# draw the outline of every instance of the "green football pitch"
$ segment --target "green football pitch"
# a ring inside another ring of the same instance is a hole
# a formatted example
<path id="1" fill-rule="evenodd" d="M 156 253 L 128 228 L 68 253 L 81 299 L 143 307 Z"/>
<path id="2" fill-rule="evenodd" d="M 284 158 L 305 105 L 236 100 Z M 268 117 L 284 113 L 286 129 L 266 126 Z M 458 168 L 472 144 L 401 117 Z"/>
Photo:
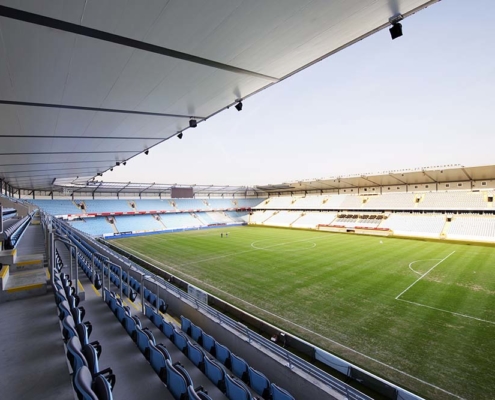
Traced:
<path id="1" fill-rule="evenodd" d="M 400 385 L 429 398 L 493 399 L 495 395 L 495 380 L 491 369 L 495 354 L 495 247 L 482 246 L 298 230 L 257 227 L 230 227 L 226 228 L 136 237 L 113 241 L 116 245 L 277 326 Z"/>

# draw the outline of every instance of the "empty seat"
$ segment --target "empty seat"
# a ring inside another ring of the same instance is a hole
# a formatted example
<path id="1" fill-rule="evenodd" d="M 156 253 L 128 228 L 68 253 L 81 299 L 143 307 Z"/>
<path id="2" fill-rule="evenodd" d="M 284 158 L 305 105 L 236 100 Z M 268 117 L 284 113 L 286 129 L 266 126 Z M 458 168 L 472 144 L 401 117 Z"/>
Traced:
<path id="1" fill-rule="evenodd" d="M 166 382 L 166 361 L 168 360 L 172 361 L 171 357 L 168 351 L 164 345 L 160 344 L 156 345 L 150 342 L 149 345 L 149 356 L 150 354 L 149 360 L 152 367 L 158 375 L 162 381 Z"/>
<path id="2" fill-rule="evenodd" d="M 94 377 L 99 376 L 103 376 L 109 383 L 112 390 L 115 384 L 116 378 L 111 368 L 107 368 L 102 370 L 99 369 L 98 356 L 97 350 L 90 344 L 86 344 L 88 345 L 83 345 L 82 352 L 86 360 L 91 373 Z"/>
<path id="3" fill-rule="evenodd" d="M 216 359 L 219 361 L 228 368 L 230 368 L 230 359 L 231 353 L 229 349 L 225 346 L 217 342 L 215 342 L 215 349 Z"/>
<path id="4" fill-rule="evenodd" d="M 215 360 L 205 356 L 204 361 L 205 374 L 211 382 L 217 386 L 220 390 L 224 391 L 225 387 L 225 371 L 222 365 Z"/>
<path id="5" fill-rule="evenodd" d="M 194 344 L 189 341 L 187 341 L 187 355 L 191 362 L 202 371 L 204 371 L 204 357 L 205 357 L 204 353 L 200 347 L 196 344 Z"/>
<path id="6" fill-rule="evenodd" d="M 250 386 L 256 393 L 260 395 L 265 399 L 269 399 L 270 393 L 270 381 L 260 372 L 250 367 L 249 368 L 249 378 Z"/>
<path id="7" fill-rule="evenodd" d="M 189 386 L 188 387 L 188 400 L 212 400 L 212 398 L 205 392 L 201 390 L 196 391 L 192 385 L 191 385 Z"/>
<path id="8" fill-rule="evenodd" d="M 145 356 L 146 359 L 149 360 L 149 344 L 150 342 L 154 344 L 156 344 L 156 342 L 152 332 L 147 328 L 141 328 L 140 326 L 136 326 L 136 341 L 137 345 L 140 350 Z"/>
<path id="9" fill-rule="evenodd" d="M 176 329 L 174 329 L 173 341 L 177 348 L 179 348 L 183 353 L 187 353 L 187 344 L 188 340 L 186 336 L 181 332 Z"/>
<path id="10" fill-rule="evenodd" d="M 106 379 L 102 376 L 98 376 L 93 379 L 89 370 L 87 367 L 84 366 L 75 372 L 74 377 L 74 387 L 80 400 L 109 400 L 113 399 L 110 385 Z"/>
<path id="11" fill-rule="evenodd" d="M 131 316 L 126 314 L 124 317 L 124 324 L 123 324 L 126 330 L 133 340 L 136 341 L 137 336 L 136 333 L 136 328 L 137 326 L 141 327 L 142 326 L 140 321 L 138 317 L 136 316 Z"/>
<path id="12" fill-rule="evenodd" d="M 205 350 L 214 356 L 215 356 L 215 340 L 212 336 L 207 334 L 204 331 L 202 334 L 202 342 L 203 340 L 202 346 Z"/>
<path id="13" fill-rule="evenodd" d="M 182 400 L 187 393 L 187 389 L 188 385 L 186 379 L 172 364 L 170 360 L 166 360 L 166 384 L 169 390 L 173 396 L 175 400 Z"/>
<path id="14" fill-rule="evenodd" d="M 242 380 L 247 383 L 249 378 L 248 373 L 248 369 L 249 367 L 247 363 L 241 358 L 232 353 L 231 354 L 231 370 L 235 376 L 236 376 Z"/>
<path id="15" fill-rule="evenodd" d="M 191 321 L 187 318 L 181 315 L 181 330 L 187 334 L 190 335 L 191 333 Z"/>
<path id="16" fill-rule="evenodd" d="M 191 322 L 191 331 L 190 335 L 198 344 L 202 345 L 202 333 L 203 335 L 202 329 L 197 326 Z"/>
<path id="17" fill-rule="evenodd" d="M 272 399 L 273 400 L 295 400 L 295 399 L 290 393 L 283 389 L 272 383 L 271 385 Z"/>
<path id="18" fill-rule="evenodd" d="M 68 315 L 63 319 L 62 324 L 62 333 L 65 340 L 66 341 L 67 341 L 71 338 L 78 335 L 76 329 L 74 322 L 74 321 L 71 315 Z"/>
<path id="19" fill-rule="evenodd" d="M 242 381 L 238 380 L 237 378 L 226 375 L 225 379 L 226 389 L 226 394 L 229 400 L 251 400 L 252 398 L 249 390 Z"/>
<path id="20" fill-rule="evenodd" d="M 165 336 L 171 340 L 173 340 L 174 334 L 174 327 L 171 323 L 164 320 L 162 325 L 161 330 L 165 335 Z"/>

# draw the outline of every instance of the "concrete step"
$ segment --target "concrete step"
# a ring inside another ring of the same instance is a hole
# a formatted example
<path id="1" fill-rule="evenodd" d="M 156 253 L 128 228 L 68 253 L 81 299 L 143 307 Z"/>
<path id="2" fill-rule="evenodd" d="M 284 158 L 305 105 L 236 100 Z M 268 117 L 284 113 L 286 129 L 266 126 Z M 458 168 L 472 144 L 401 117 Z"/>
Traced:
<path id="1" fill-rule="evenodd" d="M 0 292 L 0 302 L 14 300 L 41 295 L 47 293 L 47 282 L 48 278 L 47 269 L 40 269 L 17 272 L 10 272 L 8 279 L 4 284 L 4 290 Z"/>
<path id="2" fill-rule="evenodd" d="M 33 254 L 31 255 L 27 255 L 19 256 L 15 257 L 15 261 L 12 265 L 11 272 L 20 271 L 34 270 L 38 269 L 42 269 L 45 265 L 44 254 Z"/>

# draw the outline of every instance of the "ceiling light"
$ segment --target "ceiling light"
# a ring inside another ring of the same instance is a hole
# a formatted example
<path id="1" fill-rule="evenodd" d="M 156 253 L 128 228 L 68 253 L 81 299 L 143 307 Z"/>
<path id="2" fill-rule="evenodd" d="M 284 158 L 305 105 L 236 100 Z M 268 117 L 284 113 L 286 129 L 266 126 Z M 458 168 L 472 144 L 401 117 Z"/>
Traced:
<path id="1" fill-rule="evenodd" d="M 396 14 L 396 15 L 390 18 L 389 21 L 392 25 L 393 26 L 389 29 L 391 36 L 392 40 L 393 40 L 402 36 L 403 34 L 402 30 L 402 26 L 399 22 L 404 19 L 403 18 L 402 14 Z"/>
<path id="2" fill-rule="evenodd" d="M 241 111 L 243 107 L 243 105 L 242 101 L 239 101 L 235 106 L 235 108 L 238 110 L 236 111 Z"/>
<path id="3" fill-rule="evenodd" d="M 192 128 L 196 128 L 197 126 L 197 120 L 195 119 L 190 119 L 189 122 L 189 127 Z"/>
<path id="4" fill-rule="evenodd" d="M 181 132 L 176 136 L 180 139 L 182 139 L 183 135 L 183 133 Z"/>

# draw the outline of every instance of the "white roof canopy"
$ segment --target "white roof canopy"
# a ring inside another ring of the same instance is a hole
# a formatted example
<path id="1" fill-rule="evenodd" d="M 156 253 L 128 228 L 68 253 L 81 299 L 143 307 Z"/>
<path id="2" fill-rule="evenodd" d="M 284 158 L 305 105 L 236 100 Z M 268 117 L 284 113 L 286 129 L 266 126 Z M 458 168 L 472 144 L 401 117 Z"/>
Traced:
<path id="1" fill-rule="evenodd" d="M 390 0 L 335 0 L 331 1 L 293 0 L 149 0 L 145 1 L 53 0 L 0 0 L 0 179 L 17 188 L 30 189 L 49 189 L 57 178 L 79 177 L 86 180 L 148 149 L 188 128 L 191 116 L 200 122 L 224 109 L 371 34 L 390 25 L 389 18 L 398 13 L 408 16 L 438 0 L 396 0 L 392 8 Z"/>

